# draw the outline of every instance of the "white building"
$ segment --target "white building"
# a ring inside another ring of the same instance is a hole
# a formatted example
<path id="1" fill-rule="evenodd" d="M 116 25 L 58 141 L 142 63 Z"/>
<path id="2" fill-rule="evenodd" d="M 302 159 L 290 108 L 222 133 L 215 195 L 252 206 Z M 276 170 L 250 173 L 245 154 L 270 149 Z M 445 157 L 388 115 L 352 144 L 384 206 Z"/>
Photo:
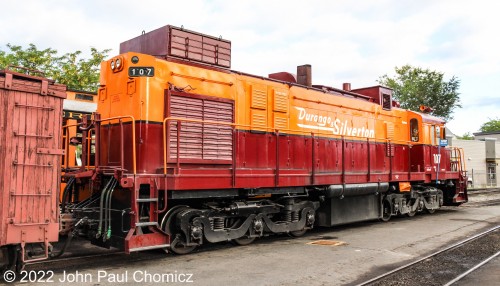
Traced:
<path id="1" fill-rule="evenodd" d="M 465 160 L 466 168 L 468 175 L 471 180 L 472 186 L 474 188 L 497 187 L 499 184 L 497 173 L 498 165 L 500 162 L 500 132 L 474 133 L 475 140 L 462 140 L 458 139 L 450 132 L 448 132 L 447 138 L 450 147 L 451 146 L 463 148 Z"/>

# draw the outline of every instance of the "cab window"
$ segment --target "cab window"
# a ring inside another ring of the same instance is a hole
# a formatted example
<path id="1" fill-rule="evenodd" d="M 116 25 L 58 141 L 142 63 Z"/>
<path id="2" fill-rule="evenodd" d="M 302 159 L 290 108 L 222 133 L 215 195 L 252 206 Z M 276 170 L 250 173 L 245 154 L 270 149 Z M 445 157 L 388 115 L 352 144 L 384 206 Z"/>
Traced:
<path id="1" fill-rule="evenodd" d="M 418 142 L 419 140 L 419 135 L 418 120 L 416 119 L 411 119 L 410 122 L 410 137 L 412 142 Z"/>

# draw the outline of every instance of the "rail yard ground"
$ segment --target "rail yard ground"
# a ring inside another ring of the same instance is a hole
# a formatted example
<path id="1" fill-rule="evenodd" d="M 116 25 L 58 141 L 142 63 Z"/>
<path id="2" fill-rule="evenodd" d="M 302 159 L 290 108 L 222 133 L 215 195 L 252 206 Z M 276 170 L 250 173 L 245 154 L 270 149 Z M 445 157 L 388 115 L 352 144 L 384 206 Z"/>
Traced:
<path id="1" fill-rule="evenodd" d="M 55 284 L 74 283 L 81 285 L 115 285 L 117 281 L 125 282 L 125 285 L 154 285 L 168 282 L 187 283 L 194 285 L 355 285 L 418 258 L 500 224 L 500 193 L 496 191 L 472 191 L 468 203 L 458 207 L 445 207 L 433 214 L 419 214 L 412 218 L 402 217 L 393 218 L 386 223 L 372 221 L 331 228 L 316 228 L 300 238 L 293 238 L 286 236 L 277 236 L 260 239 L 248 246 L 233 246 L 229 243 L 211 245 L 184 256 L 166 255 L 161 251 L 151 251 L 133 254 L 129 256 L 121 254 L 63 260 L 58 263 L 28 265 L 26 271 L 53 271 L 54 275 L 51 279 Z M 458 285 L 494 285 L 497 281 L 500 270 L 500 259 L 497 258 L 461 281 Z M 77 253 L 77 249 L 70 248 L 70 252 Z M 24 285 L 35 285 L 38 283 L 27 283 Z"/>

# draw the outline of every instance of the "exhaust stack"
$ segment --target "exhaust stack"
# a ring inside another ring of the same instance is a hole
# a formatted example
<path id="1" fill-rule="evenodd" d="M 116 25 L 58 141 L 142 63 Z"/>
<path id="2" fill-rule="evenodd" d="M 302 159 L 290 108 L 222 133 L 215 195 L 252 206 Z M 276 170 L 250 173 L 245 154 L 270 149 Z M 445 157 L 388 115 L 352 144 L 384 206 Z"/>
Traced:
<path id="1" fill-rule="evenodd" d="M 312 76 L 311 65 L 307 64 L 305 65 L 297 66 L 297 83 L 308 87 L 312 87 Z"/>
<path id="2" fill-rule="evenodd" d="M 351 83 L 343 83 L 343 90 L 346 91 L 351 91 Z"/>

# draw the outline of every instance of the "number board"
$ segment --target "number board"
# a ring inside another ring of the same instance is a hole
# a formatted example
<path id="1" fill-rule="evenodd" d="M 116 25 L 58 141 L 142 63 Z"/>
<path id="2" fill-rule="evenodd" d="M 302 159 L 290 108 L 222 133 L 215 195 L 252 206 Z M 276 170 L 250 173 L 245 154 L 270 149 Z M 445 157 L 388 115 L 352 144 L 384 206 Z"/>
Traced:
<path id="1" fill-rule="evenodd" d="M 154 75 L 154 67 L 129 67 L 128 71 L 128 75 L 131 77 L 153 77 Z"/>

